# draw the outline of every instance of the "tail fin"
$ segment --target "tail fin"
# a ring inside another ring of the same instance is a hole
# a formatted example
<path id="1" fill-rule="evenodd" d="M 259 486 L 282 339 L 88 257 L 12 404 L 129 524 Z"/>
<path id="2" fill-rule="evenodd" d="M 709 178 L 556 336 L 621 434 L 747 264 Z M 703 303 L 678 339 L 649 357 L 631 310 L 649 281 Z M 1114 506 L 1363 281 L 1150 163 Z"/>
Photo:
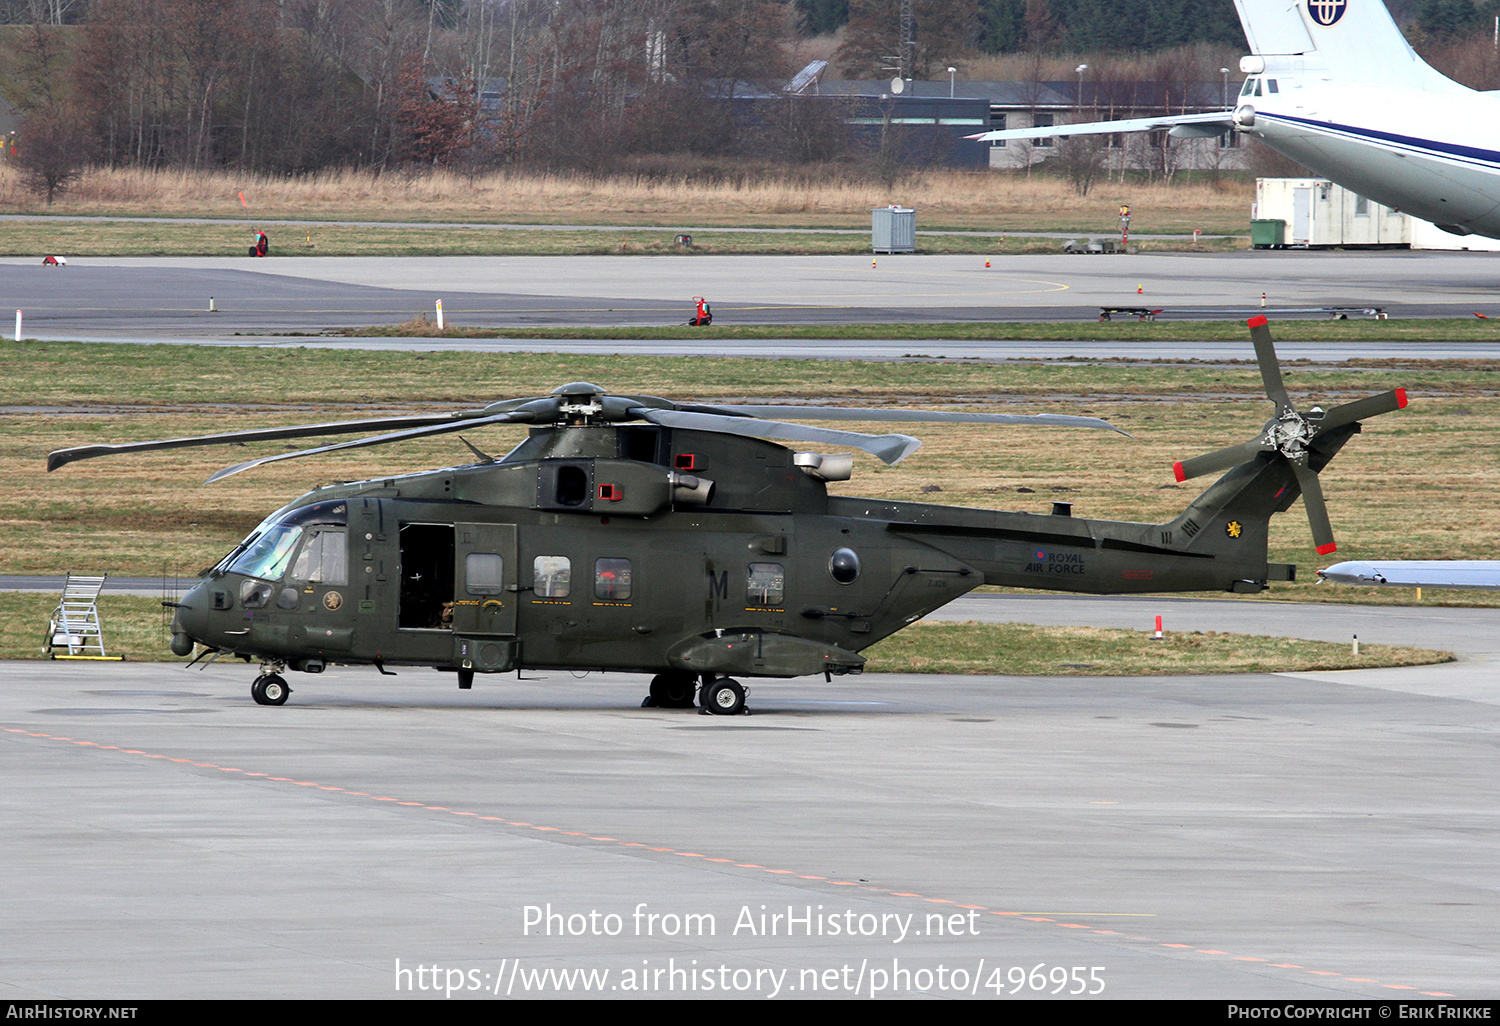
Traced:
<path id="1" fill-rule="evenodd" d="M 1266 317 L 1258 315 L 1248 321 L 1267 397 L 1274 403 L 1275 413 L 1255 439 L 1175 464 L 1173 473 L 1179 482 L 1218 470 L 1231 471 L 1201 496 L 1174 524 L 1198 524 L 1195 512 L 1228 510 L 1237 503 L 1248 503 L 1243 513 L 1249 517 L 1269 519 L 1270 512 L 1285 510 L 1300 492 L 1304 500 L 1315 548 L 1320 555 L 1331 554 L 1336 548 L 1318 474 L 1358 429 L 1360 420 L 1406 407 L 1408 399 L 1403 388 L 1343 404 L 1326 411 L 1315 406 L 1302 413 L 1295 408 L 1287 394 Z"/>
<path id="2" fill-rule="evenodd" d="M 1252 53 L 1268 61 L 1247 58 L 1240 69 L 1248 73 L 1297 70 L 1326 73 L 1330 79 L 1341 85 L 1367 83 L 1433 90 L 1460 88 L 1425 63 L 1408 44 L 1381 0 L 1234 0 Z M 1301 56 L 1302 60 L 1294 66 L 1276 58 Z"/>

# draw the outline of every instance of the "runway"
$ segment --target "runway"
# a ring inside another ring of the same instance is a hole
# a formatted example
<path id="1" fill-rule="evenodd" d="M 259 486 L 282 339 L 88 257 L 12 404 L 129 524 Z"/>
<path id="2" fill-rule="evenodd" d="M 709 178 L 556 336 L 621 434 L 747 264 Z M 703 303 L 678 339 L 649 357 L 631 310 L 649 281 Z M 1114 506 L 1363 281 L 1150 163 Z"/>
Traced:
<path id="1" fill-rule="evenodd" d="M 483 678 L 465 694 L 439 673 L 342 669 L 295 679 L 287 707 L 256 707 L 246 696 L 251 667 L 0 663 L 3 893 L 12 945 L 0 977 L 13 999 L 219 997 L 529 996 L 868 996 L 1073 997 L 1395 1000 L 1432 996 L 1496 998 L 1494 888 L 1500 688 L 1492 664 L 1500 612 L 1369 609 L 1218 600 L 1083 600 L 1046 596 L 980 596 L 948 611 L 957 618 L 1112 621 L 1163 609 L 1168 627 L 1342 633 L 1356 617 L 1374 641 L 1437 628 L 1463 644 L 1466 662 L 1437 668 L 1316 674 L 1116 679 L 888 676 L 754 684 L 751 717 L 728 719 L 639 708 L 643 679 L 612 675 Z"/>
<path id="2" fill-rule="evenodd" d="M 1321 316 L 1322 307 L 1383 307 L 1395 318 L 1500 315 L 1500 259 L 1490 253 L 1373 252 L 1266 252 L 1119 256 L 996 256 L 985 270 L 981 256 L 922 256 L 858 257 L 711 257 L 193 258 L 77 258 L 65 269 L 42 268 L 37 262 L 5 259 L 0 302 L 24 311 L 26 335 L 41 339 L 265 342 L 265 334 L 281 333 L 294 345 L 320 332 L 353 326 L 397 324 L 433 312 L 439 298 L 452 325 L 663 325 L 683 323 L 693 310 L 692 296 L 708 297 L 719 323 L 804 325 L 880 322 L 1095 320 L 1102 305 L 1161 307 L 1165 319 L 1233 319 L 1255 313 L 1303 318 Z M 1003 358 L 1017 348 L 944 344 L 955 357 Z M 1483 343 L 1437 349 L 1438 356 L 1491 354 L 1495 347 Z M 716 351 L 730 354 L 769 351 L 765 341 L 741 347 L 723 343 Z M 681 343 L 633 343 L 630 350 L 690 351 Z M 1030 349 L 1080 351 L 1074 343 L 1029 343 Z M 849 343 L 814 346 L 818 355 L 856 348 Z M 492 349 L 504 343 L 457 343 Z"/>

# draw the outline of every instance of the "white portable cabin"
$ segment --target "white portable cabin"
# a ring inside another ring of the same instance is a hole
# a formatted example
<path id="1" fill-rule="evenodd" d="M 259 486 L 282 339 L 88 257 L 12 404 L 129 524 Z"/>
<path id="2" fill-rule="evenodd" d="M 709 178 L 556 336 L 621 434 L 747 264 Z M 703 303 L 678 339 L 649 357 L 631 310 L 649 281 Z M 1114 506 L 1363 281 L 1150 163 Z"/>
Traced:
<path id="1" fill-rule="evenodd" d="M 1284 245 L 1292 247 L 1351 246 L 1398 246 L 1410 244 L 1409 220 L 1407 216 L 1352 192 L 1325 179 L 1311 178 L 1260 179 L 1256 183 L 1256 202 L 1252 217 L 1257 220 L 1278 219 L 1286 222 Z"/>
<path id="2" fill-rule="evenodd" d="M 1445 231 L 1430 222 L 1408 217 L 1409 225 L 1409 241 L 1412 249 L 1493 252 L 1500 251 L 1500 240 L 1477 235 L 1456 235 Z"/>

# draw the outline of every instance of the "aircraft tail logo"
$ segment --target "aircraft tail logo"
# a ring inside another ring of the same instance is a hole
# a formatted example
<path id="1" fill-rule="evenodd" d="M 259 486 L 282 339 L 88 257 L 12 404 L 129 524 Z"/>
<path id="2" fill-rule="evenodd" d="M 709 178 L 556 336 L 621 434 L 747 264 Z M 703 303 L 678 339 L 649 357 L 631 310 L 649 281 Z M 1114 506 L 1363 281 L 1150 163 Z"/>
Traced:
<path id="1" fill-rule="evenodd" d="M 1331 27 L 1341 19 L 1346 11 L 1348 0 L 1308 0 L 1307 11 L 1311 19 L 1318 25 L 1324 27 Z"/>

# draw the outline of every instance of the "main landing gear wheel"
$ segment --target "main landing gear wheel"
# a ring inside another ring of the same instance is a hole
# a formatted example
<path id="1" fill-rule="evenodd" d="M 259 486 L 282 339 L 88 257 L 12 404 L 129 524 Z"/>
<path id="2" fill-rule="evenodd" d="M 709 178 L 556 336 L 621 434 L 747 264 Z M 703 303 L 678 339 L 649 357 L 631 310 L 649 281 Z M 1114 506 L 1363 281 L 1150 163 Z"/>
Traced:
<path id="1" fill-rule="evenodd" d="M 746 691 L 736 680 L 725 677 L 704 686 L 701 699 L 702 712 L 720 715 L 738 715 L 746 712 Z"/>
<path id="2" fill-rule="evenodd" d="M 284 705 L 291 691 L 283 677 L 276 674 L 266 674 L 259 677 L 252 683 L 251 690 L 252 697 L 257 704 L 266 705 Z"/>
<path id="3" fill-rule="evenodd" d="M 696 681 L 696 675 L 679 672 L 669 672 L 655 675 L 650 684 L 649 694 L 642 704 L 643 708 L 653 707 L 675 709 L 687 709 L 693 707 Z"/>

